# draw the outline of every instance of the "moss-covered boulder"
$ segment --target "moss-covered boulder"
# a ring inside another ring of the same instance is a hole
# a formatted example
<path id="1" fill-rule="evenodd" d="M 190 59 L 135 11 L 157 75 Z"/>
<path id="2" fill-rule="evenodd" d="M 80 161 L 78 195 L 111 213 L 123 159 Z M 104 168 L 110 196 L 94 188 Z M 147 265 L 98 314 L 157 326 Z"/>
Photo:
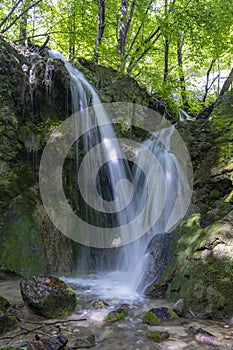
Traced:
<path id="1" fill-rule="evenodd" d="M 163 297 L 167 297 L 173 300 L 183 299 L 188 310 L 192 310 L 197 317 L 224 318 L 232 317 L 233 313 L 233 304 L 231 294 L 233 287 L 233 212 L 230 212 L 224 219 L 203 229 L 200 224 L 200 213 L 185 219 L 177 229 L 174 235 L 174 244 L 170 264 L 163 278 L 162 282 L 155 284 L 150 289 L 152 297 L 157 288 L 161 284 L 166 287 Z"/>
<path id="2" fill-rule="evenodd" d="M 128 312 L 127 313 L 127 308 L 124 308 L 123 307 L 116 309 L 117 310 L 110 311 L 106 317 L 105 316 L 104 321 L 109 322 L 114 322 L 125 318 L 126 317 Z"/>
<path id="3" fill-rule="evenodd" d="M 231 296 L 231 292 L 233 287 L 233 224 L 232 220 L 233 216 L 233 212 L 226 216 L 224 220 L 218 222 L 203 229 L 200 227 L 192 232 L 187 228 L 186 234 L 183 233 L 182 240 L 186 242 L 187 250 L 189 245 L 193 247 L 191 243 L 196 233 L 199 237 L 198 245 L 185 258 L 183 253 L 178 253 L 179 247 L 177 247 L 177 252 L 180 259 L 174 260 L 176 267 L 173 272 L 173 276 L 168 288 L 167 296 L 173 298 L 183 298 L 185 302 L 197 315 L 202 316 L 216 318 L 223 318 L 232 317 L 233 313 L 233 304 Z M 182 251 L 186 251 L 184 245 Z M 185 220 L 187 225 L 189 220 Z"/>
<path id="4" fill-rule="evenodd" d="M 146 312 L 143 317 L 143 322 L 150 325 L 156 325 L 161 322 L 166 321 L 172 320 L 178 318 L 178 316 L 173 310 L 166 307 L 161 307 L 157 308 L 153 308 Z"/>
<path id="5" fill-rule="evenodd" d="M 20 284 L 21 292 L 23 299 L 27 306 L 34 312 L 47 318 L 53 318 L 62 316 L 66 316 L 74 312 L 77 306 L 77 298 L 75 292 L 67 285 L 63 281 L 58 278 L 51 276 L 34 276 L 30 279 L 25 279 L 21 280 Z"/>

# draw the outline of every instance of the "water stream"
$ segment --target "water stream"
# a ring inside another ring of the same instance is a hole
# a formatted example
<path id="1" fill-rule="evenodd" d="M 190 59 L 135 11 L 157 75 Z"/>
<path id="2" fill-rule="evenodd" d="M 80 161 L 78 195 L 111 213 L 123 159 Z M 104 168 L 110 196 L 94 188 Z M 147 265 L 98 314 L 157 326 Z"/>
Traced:
<path id="1" fill-rule="evenodd" d="M 152 307 L 159 307 L 164 306 L 171 307 L 171 304 L 165 300 L 152 300 L 144 298 L 140 298 L 136 301 L 127 303 L 128 307 L 128 316 L 123 320 L 110 324 L 104 322 L 104 318 L 110 310 L 114 309 L 119 304 L 119 300 L 111 297 L 106 299 L 107 305 L 101 308 L 96 307 L 90 289 L 83 288 L 81 284 L 78 293 L 79 305 L 76 313 L 64 319 L 60 318 L 59 319 L 47 320 L 40 316 L 32 313 L 26 308 L 20 307 L 22 304 L 18 280 L 0 281 L 0 294 L 8 298 L 11 303 L 18 304 L 17 313 L 21 313 L 23 321 L 20 328 L 12 332 L 0 337 L 0 348 L 6 348 L 13 347 L 18 349 L 24 347 L 25 342 L 35 340 L 35 334 L 40 334 L 41 338 L 58 336 L 61 333 L 69 339 L 68 347 L 76 350 L 75 343 L 78 337 L 87 334 L 91 334 L 95 335 L 96 345 L 92 349 L 109 350 L 202 350 L 233 350 L 233 326 L 224 322 L 209 320 L 185 319 L 182 318 L 155 326 L 148 326 L 142 322 L 143 313 Z M 170 333 L 170 338 L 160 343 L 157 343 L 147 338 L 147 331 L 165 331 Z M 191 327 L 194 329 L 201 329 L 212 334 L 212 341 L 208 342 L 208 338 L 202 337 L 194 337 L 190 331 Z M 80 318 L 84 320 L 79 321 Z"/>
<path id="2" fill-rule="evenodd" d="M 184 176 L 179 177 L 183 172 L 174 154 L 170 150 L 170 142 L 174 132 L 174 125 L 155 132 L 143 145 L 137 156 L 136 165 L 131 168 L 125 160 L 113 126 L 110 117 L 102 105 L 97 93 L 81 72 L 64 59 L 60 53 L 49 51 L 50 57 L 63 60 L 70 77 L 72 104 L 73 113 L 81 111 L 81 120 L 73 128 L 78 128 L 82 138 L 75 143 L 76 153 L 77 181 L 81 194 L 85 201 L 77 206 L 77 210 L 87 222 L 99 227 L 119 227 L 119 234 L 116 243 L 124 238 L 124 226 L 145 209 L 145 201 L 149 202 L 143 220 L 149 223 L 155 212 L 159 219 L 155 224 L 150 226 L 145 234 L 139 239 L 132 239 L 132 243 L 109 249 L 94 249 L 89 246 L 82 246 L 79 252 L 77 275 L 67 281 L 75 285 L 84 287 L 92 293 L 105 298 L 119 298 L 123 300 L 130 300 L 137 299 L 156 276 L 148 275 L 147 271 L 151 256 L 148 251 L 148 246 L 156 235 L 171 231 L 178 217 L 182 219 L 187 209 L 187 203 L 182 203 L 181 198 L 187 187 L 187 181 Z M 130 225 L 127 234 L 132 238 L 139 229 L 138 224 L 135 220 L 135 225 Z M 93 128 L 91 122 L 91 113 L 88 107 L 92 104 L 97 126 Z M 148 150 L 156 157 L 157 161 L 154 167 L 148 160 L 147 155 Z M 91 209 L 96 192 L 101 196 L 101 205 L 94 202 L 94 206 L 98 211 Z M 153 195 L 148 195 L 148 183 L 152 183 L 150 190 Z M 82 160 L 85 160 L 85 171 L 82 172 Z M 95 169 L 101 169 L 96 178 Z M 85 132 L 81 131 L 87 129 L 91 131 Z M 84 151 L 85 156 L 79 156 Z M 101 240 L 96 246 L 101 246 Z M 159 249 L 163 249 L 162 244 Z M 90 177 L 93 181 L 89 181 Z"/>

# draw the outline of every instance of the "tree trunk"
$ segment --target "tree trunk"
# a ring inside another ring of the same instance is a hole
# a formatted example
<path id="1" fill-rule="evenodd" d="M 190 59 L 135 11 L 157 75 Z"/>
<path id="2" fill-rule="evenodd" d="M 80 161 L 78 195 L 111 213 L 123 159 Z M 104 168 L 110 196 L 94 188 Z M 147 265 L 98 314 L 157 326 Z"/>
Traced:
<path id="1" fill-rule="evenodd" d="M 99 53 L 99 47 L 101 43 L 102 38 L 104 33 L 105 25 L 105 0 L 98 0 L 98 19 L 97 32 L 97 36 L 95 44 L 94 53 L 94 60 L 97 64 L 98 63 Z"/>
<path id="2" fill-rule="evenodd" d="M 75 56 L 76 46 L 76 3 L 77 2 L 73 1 L 67 6 L 69 6 L 68 9 L 70 11 L 71 15 L 69 25 L 69 60 L 71 61 L 73 60 Z"/>
<path id="3" fill-rule="evenodd" d="M 164 49 L 165 49 L 164 54 L 164 82 L 168 81 L 167 80 L 168 73 L 169 67 L 169 43 L 168 39 L 165 40 Z"/>
<path id="4" fill-rule="evenodd" d="M 212 69 L 215 62 L 214 58 L 211 62 L 211 63 L 206 75 L 206 79 L 205 92 L 202 100 L 203 104 L 205 102 L 209 91 L 216 80 L 218 79 L 219 75 L 214 78 L 210 84 L 209 83 L 209 77 Z"/>
<path id="5" fill-rule="evenodd" d="M 118 48 L 118 54 L 121 58 L 121 63 L 120 67 L 122 71 L 123 70 L 125 69 L 126 59 L 128 55 L 126 52 L 126 47 L 128 34 L 133 16 L 136 2 L 136 0 L 132 0 L 132 2 L 129 11 L 129 0 L 122 0 L 121 7 L 121 12 L 122 14 L 120 23 L 119 38 L 117 34 Z"/>
<path id="6" fill-rule="evenodd" d="M 229 89 L 233 81 L 233 68 L 232 68 L 229 75 L 228 76 L 226 80 L 223 85 L 221 90 L 219 96 L 223 96 Z"/>
<path id="7" fill-rule="evenodd" d="M 189 104 L 187 98 L 186 86 L 185 81 L 184 73 L 183 68 L 183 56 L 182 52 L 184 39 L 183 38 L 182 34 L 180 33 L 178 38 L 177 47 L 177 57 L 179 72 L 179 76 L 181 92 L 182 102 L 184 108 L 189 108 Z"/>
<path id="8" fill-rule="evenodd" d="M 128 0 L 122 0 L 121 7 L 122 17 L 121 15 L 120 27 L 118 45 L 118 52 L 119 56 L 123 56 L 125 52 L 126 34 L 127 19 L 128 5 Z"/>

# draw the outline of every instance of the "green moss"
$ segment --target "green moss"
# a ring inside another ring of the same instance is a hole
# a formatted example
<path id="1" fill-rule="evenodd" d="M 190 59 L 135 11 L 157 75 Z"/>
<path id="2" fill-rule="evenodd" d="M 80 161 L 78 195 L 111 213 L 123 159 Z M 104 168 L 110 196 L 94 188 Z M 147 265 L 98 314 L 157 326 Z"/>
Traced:
<path id="1" fill-rule="evenodd" d="M 19 275 L 25 276 L 29 276 L 33 274 L 41 274 L 44 270 L 43 248 L 42 245 L 41 237 L 33 217 L 34 198 L 33 193 L 29 191 L 29 193 L 22 196 L 14 201 L 4 217 L 3 225 L 0 230 L 1 235 L 0 242 L 0 265 L 5 269 L 14 272 Z"/>
<path id="2" fill-rule="evenodd" d="M 152 311 L 148 311 L 148 313 L 147 311 L 143 317 L 143 322 L 150 325 L 155 325 L 161 322 L 161 319 L 156 316 Z"/>
<path id="3" fill-rule="evenodd" d="M 170 336 L 171 335 L 167 332 L 162 332 L 157 331 L 153 332 L 148 332 L 147 335 L 148 338 L 157 342 L 160 342 L 165 340 L 169 338 Z"/>
<path id="4" fill-rule="evenodd" d="M 225 202 L 228 203 L 233 204 L 233 190 L 232 190 L 229 195 L 225 198 Z"/>
<path id="5" fill-rule="evenodd" d="M 220 198 L 221 194 L 219 190 L 217 189 L 215 189 L 211 191 L 210 194 L 210 199 L 216 199 Z"/>
<path id="6" fill-rule="evenodd" d="M 104 321 L 109 322 L 114 322 L 124 318 L 127 316 L 127 310 L 125 309 L 120 308 L 120 309 L 115 310 L 108 313 L 108 314 L 104 319 Z"/>
<path id="7" fill-rule="evenodd" d="M 10 304 L 7 299 L 2 296 L 0 296 L 0 310 L 6 310 L 10 305 Z"/>
<path id="8" fill-rule="evenodd" d="M 17 317 L 12 316 L 7 313 L 3 312 L 0 309 L 0 334 L 3 334 L 13 330 L 17 328 L 18 326 L 18 322 L 16 318 Z"/>
<path id="9" fill-rule="evenodd" d="M 40 314 L 47 318 L 52 318 L 69 316 L 71 314 L 75 311 L 78 304 L 78 303 L 75 292 L 70 288 L 66 288 L 66 297 L 62 298 L 57 298 L 53 296 L 52 297 L 47 299 L 45 304 L 44 305 L 43 309 L 40 310 L 39 314 Z"/>
<path id="10" fill-rule="evenodd" d="M 175 311 L 171 310 L 173 309 L 168 309 L 167 311 L 171 319 L 171 320 L 179 318 L 178 317 L 178 316 Z"/>

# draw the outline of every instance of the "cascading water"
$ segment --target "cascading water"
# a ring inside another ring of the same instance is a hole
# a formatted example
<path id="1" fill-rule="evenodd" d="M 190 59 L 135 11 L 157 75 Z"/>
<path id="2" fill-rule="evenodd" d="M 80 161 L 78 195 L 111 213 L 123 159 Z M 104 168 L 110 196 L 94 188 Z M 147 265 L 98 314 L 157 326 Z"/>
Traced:
<path id="1" fill-rule="evenodd" d="M 83 246 L 79 252 L 78 273 L 84 275 L 85 279 L 80 278 L 71 280 L 71 282 L 91 287 L 94 292 L 105 297 L 118 297 L 126 299 L 138 297 L 152 280 L 145 278 L 149 259 L 147 248 L 155 235 L 159 233 L 168 232 L 173 226 L 172 217 L 177 214 L 177 205 L 181 213 L 178 215 L 181 219 L 185 214 L 187 203 L 177 203 L 177 195 L 181 196 L 187 185 L 185 175 L 182 181 L 178 181 L 179 164 L 173 154 L 169 152 L 171 138 L 174 132 L 174 127 L 172 126 L 156 133 L 148 140 L 144 144 L 138 155 L 137 161 L 146 172 L 146 176 L 137 165 L 131 169 L 125 161 L 110 118 L 102 105 L 98 96 L 94 89 L 81 73 L 62 57 L 60 53 L 49 51 L 51 59 L 62 59 L 70 76 L 73 113 L 81 111 L 81 121 L 73 128 L 93 129 L 85 133 L 80 130 L 82 137 L 76 144 L 77 182 L 81 190 L 81 194 L 87 204 L 93 203 L 93 193 L 98 192 L 103 198 L 103 208 L 98 208 L 102 214 L 97 213 L 87 205 L 83 203 L 78 209 L 84 219 L 93 225 L 102 227 L 104 221 L 105 227 L 119 226 L 119 241 L 122 237 L 121 228 L 135 217 L 139 211 L 143 211 L 144 203 L 148 200 L 147 181 L 153 183 L 152 194 L 149 199 L 148 209 L 144 220 L 150 221 L 150 217 L 154 211 L 163 209 L 156 224 L 151 227 L 145 235 L 131 243 L 110 249 L 94 249 Z M 159 160 L 153 168 L 145 155 L 145 150 L 149 151 Z M 91 126 L 89 108 L 92 104 L 97 126 L 94 130 Z M 133 237 L 138 228 L 137 224 L 130 226 L 128 234 Z M 86 155 L 91 153 L 92 157 L 80 157 L 80 148 Z M 101 166 L 103 171 L 97 174 L 92 170 Z M 165 185 L 160 185 L 160 178 L 165 175 Z M 94 274 L 89 274 L 91 265 L 95 267 Z M 85 159 L 85 171 L 82 171 L 82 163 Z M 164 197 L 164 191 L 170 195 Z M 96 179 L 91 183 L 88 179 Z M 117 191 L 120 183 L 121 191 Z M 95 147 L 101 143 L 101 148 Z M 87 173 L 92 175 L 87 178 Z M 97 246 L 102 246 L 100 241 Z M 165 202 L 159 204 L 160 200 Z"/>

